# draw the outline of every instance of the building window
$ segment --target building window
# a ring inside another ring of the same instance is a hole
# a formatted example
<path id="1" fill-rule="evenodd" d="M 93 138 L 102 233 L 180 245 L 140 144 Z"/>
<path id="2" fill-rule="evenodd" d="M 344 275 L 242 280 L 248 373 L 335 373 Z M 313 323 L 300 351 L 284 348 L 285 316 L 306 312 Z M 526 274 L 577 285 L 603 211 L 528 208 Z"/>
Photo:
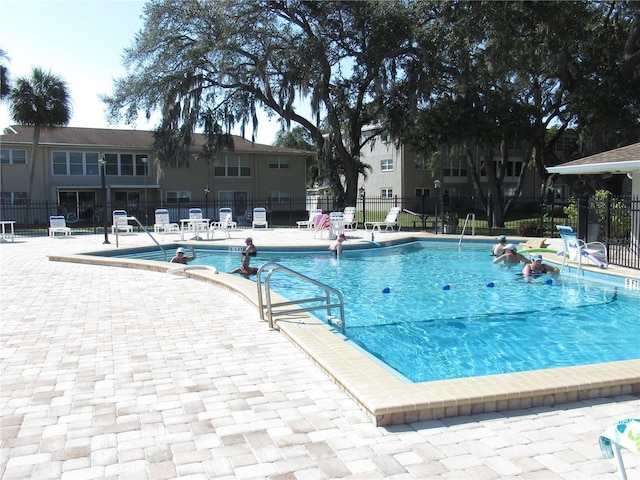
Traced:
<path id="1" fill-rule="evenodd" d="M 391 159 L 383 159 L 385 160 L 381 160 L 381 171 L 393 171 L 393 160 Z"/>
<path id="2" fill-rule="evenodd" d="M 419 197 L 426 196 L 424 197 L 429 197 L 430 195 L 430 189 L 428 188 L 416 188 L 415 191 L 415 196 Z"/>
<path id="3" fill-rule="evenodd" d="M 3 191 L 0 196 L 0 200 L 2 204 L 7 205 L 15 205 L 26 204 L 27 192 L 9 192 Z"/>
<path id="4" fill-rule="evenodd" d="M 271 158 L 269 161 L 269 168 L 272 169 L 289 169 L 289 161 L 288 159 L 276 158 Z"/>
<path id="5" fill-rule="evenodd" d="M 26 150 L 1 149 L 0 152 L 0 163 L 5 164 L 26 164 Z"/>
<path id="6" fill-rule="evenodd" d="M 52 154 L 52 165 L 53 175 L 68 176 L 96 176 L 100 175 L 99 162 L 99 154 L 95 152 L 75 152 L 54 151 Z M 141 160 L 146 156 L 142 155 L 123 154 L 104 154 L 106 162 L 105 169 L 105 175 L 118 176 L 143 176 L 145 172 L 144 165 Z"/>
<path id="7" fill-rule="evenodd" d="M 467 163 L 466 158 L 458 157 L 444 160 L 443 171 L 443 175 L 447 177 L 467 177 Z"/>
<path id="8" fill-rule="evenodd" d="M 290 201 L 290 196 L 291 198 L 290 192 L 284 191 L 269 191 L 267 195 L 271 198 L 270 199 L 272 203 L 287 203 L 287 205 Z"/>
<path id="9" fill-rule="evenodd" d="M 381 191 L 381 197 L 384 198 L 393 198 L 393 189 L 391 188 L 382 188 Z"/>
<path id="10" fill-rule="evenodd" d="M 166 191 L 166 203 L 169 205 L 174 205 L 187 203 L 191 203 L 191 191 Z"/>
<path id="11" fill-rule="evenodd" d="M 214 160 L 214 176 L 219 177 L 251 177 L 251 160 L 246 157 L 233 157 L 225 156 L 222 158 L 218 158 Z"/>
<path id="12" fill-rule="evenodd" d="M 429 159 L 421 158 L 416 158 L 414 161 L 414 165 L 416 169 L 416 170 L 425 171 L 430 170 L 429 165 L 430 160 Z"/>

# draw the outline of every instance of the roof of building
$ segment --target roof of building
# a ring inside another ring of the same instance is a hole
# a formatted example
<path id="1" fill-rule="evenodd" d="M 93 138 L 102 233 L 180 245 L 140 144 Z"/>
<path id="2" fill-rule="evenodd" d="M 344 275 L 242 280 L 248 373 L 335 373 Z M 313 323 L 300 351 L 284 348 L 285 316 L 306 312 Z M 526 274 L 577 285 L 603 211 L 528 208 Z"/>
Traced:
<path id="1" fill-rule="evenodd" d="M 71 127 L 59 127 L 51 129 L 42 129 L 40 134 L 39 145 L 48 145 L 99 146 L 112 147 L 149 148 L 153 141 L 153 132 L 144 130 L 109 129 Z M 256 143 L 239 136 L 233 135 L 234 145 L 234 151 L 239 152 L 300 154 L 309 155 L 310 152 L 302 150 Z M 21 143 L 31 145 L 33 140 L 33 126 L 13 125 L 5 129 L 4 134 L 0 135 L 0 142 Z M 204 144 L 205 136 L 197 133 L 193 136 L 196 148 Z"/>
<path id="2" fill-rule="evenodd" d="M 547 171 L 551 173 L 568 174 L 586 174 L 609 173 L 627 173 L 636 170 L 640 170 L 640 143 L 636 143 L 627 146 L 593 155 L 552 167 L 548 167 Z"/>

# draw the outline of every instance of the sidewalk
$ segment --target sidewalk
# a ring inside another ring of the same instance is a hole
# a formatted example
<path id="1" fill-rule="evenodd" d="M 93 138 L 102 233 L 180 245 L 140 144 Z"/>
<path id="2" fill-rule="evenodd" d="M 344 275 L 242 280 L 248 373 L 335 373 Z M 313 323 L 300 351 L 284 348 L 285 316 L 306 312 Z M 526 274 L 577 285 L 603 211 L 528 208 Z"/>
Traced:
<path id="1" fill-rule="evenodd" d="M 252 305 L 228 290 L 188 279 L 146 271 L 47 261 L 46 254 L 101 250 L 103 237 L 91 235 L 63 239 L 25 238 L 0 245 L 2 304 L 2 348 L 0 352 L 1 478 L 66 479 L 115 478 L 126 479 L 210 478 L 273 479 L 390 478 L 461 479 L 619 479 L 614 460 L 602 460 L 597 437 L 614 421 L 640 413 L 640 397 L 631 395 L 552 406 L 387 427 L 375 427 L 355 403 L 280 333 L 269 330 Z M 282 232 L 249 232 L 258 245 L 294 242 L 325 243 L 294 229 Z M 622 451 L 629 479 L 640 478 L 640 456 Z M 121 247 L 149 243 L 149 238 L 140 234 L 118 238 Z M 214 240 L 210 243 L 243 245 L 244 233 L 229 240 Z"/>

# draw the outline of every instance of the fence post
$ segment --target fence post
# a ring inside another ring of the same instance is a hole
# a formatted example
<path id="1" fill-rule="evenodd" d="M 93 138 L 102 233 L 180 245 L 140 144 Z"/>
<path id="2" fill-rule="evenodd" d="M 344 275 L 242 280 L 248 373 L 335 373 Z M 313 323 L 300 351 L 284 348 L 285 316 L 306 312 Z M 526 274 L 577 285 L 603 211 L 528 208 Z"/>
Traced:
<path id="1" fill-rule="evenodd" d="M 588 198 L 583 195 L 580 195 L 577 200 L 578 207 L 577 224 L 577 236 L 582 239 L 586 238 L 587 233 L 588 229 L 588 219 L 589 215 L 588 208 Z"/>

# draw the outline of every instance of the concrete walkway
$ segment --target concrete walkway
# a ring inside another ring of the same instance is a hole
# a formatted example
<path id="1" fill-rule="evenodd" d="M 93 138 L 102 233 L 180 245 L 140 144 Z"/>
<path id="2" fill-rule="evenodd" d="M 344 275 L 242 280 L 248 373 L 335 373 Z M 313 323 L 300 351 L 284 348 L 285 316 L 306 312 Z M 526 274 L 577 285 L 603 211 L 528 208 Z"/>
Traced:
<path id="1" fill-rule="evenodd" d="M 64 239 L 24 238 L 0 245 L 2 306 L 2 347 L 0 351 L 1 479 L 207 479 L 211 478 L 270 479 L 392 478 L 397 479 L 619 479 L 614 460 L 602 460 L 597 436 L 618 419 L 640 414 L 640 398 L 630 395 L 583 402 L 388 427 L 374 427 L 360 408 L 303 354 L 276 331 L 270 331 L 254 309 L 240 297 L 221 288 L 188 279 L 153 272 L 48 261 L 46 254 L 83 252 L 102 249 L 102 236 L 78 236 Z M 294 231 L 250 233 L 260 244 L 305 240 L 314 245 L 312 233 Z M 640 479 L 640 456 L 623 451 L 629 479 Z M 143 234 L 120 238 L 121 246 L 150 243 Z M 223 242 L 242 245 L 243 233 Z"/>

